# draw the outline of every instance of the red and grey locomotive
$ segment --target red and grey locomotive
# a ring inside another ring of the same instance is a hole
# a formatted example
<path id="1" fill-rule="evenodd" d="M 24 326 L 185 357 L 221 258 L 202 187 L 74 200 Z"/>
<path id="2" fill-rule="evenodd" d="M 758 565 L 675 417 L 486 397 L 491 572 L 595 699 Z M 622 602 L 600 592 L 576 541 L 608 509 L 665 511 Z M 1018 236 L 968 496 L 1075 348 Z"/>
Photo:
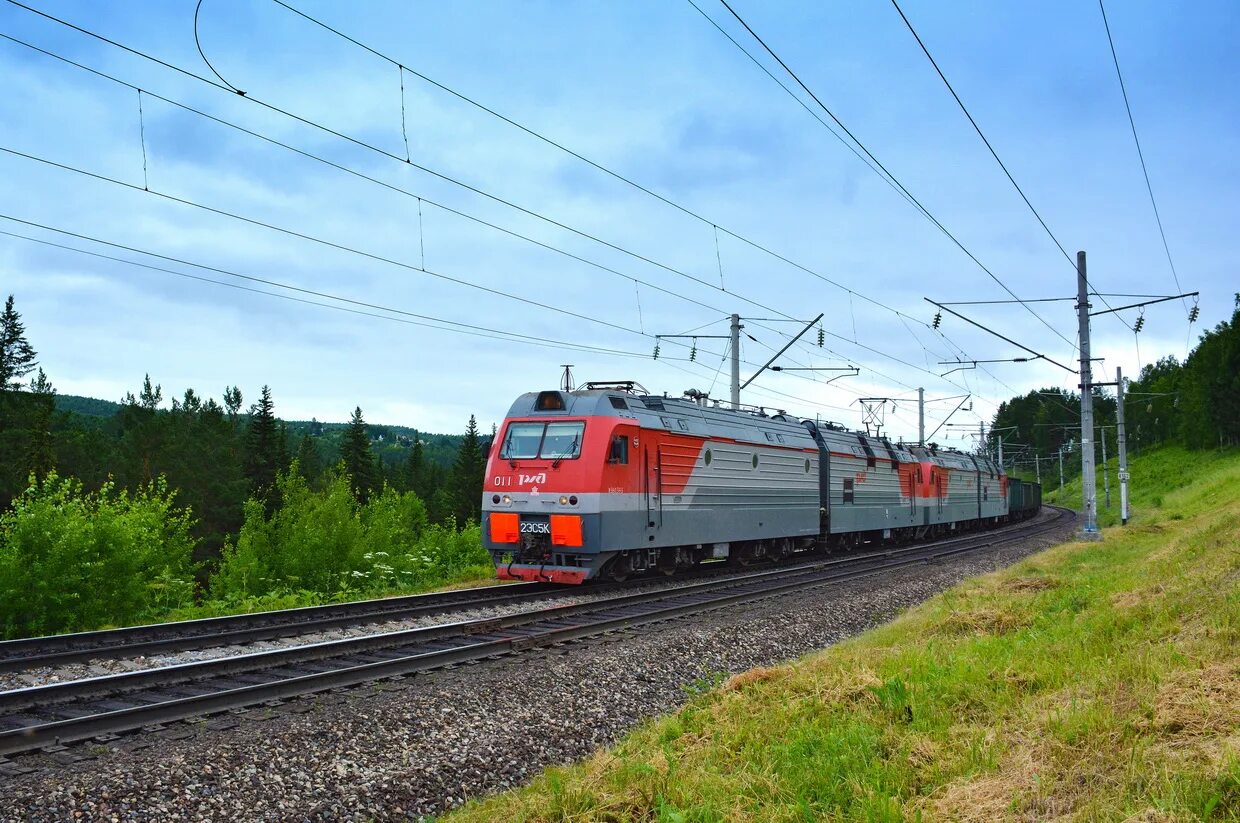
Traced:
<path id="1" fill-rule="evenodd" d="M 501 578 L 576 583 L 599 578 L 620 580 L 646 569 L 671 574 L 710 558 L 727 558 L 741 564 L 827 547 L 916 538 L 961 529 L 985 527 L 1030 514 L 1041 501 L 1035 485 L 1011 480 L 987 457 L 894 444 L 888 440 L 809 421 L 709 406 L 700 401 L 638 394 L 631 383 L 587 384 L 580 390 L 524 393 L 512 406 L 490 451 L 483 495 L 483 539 Z"/>

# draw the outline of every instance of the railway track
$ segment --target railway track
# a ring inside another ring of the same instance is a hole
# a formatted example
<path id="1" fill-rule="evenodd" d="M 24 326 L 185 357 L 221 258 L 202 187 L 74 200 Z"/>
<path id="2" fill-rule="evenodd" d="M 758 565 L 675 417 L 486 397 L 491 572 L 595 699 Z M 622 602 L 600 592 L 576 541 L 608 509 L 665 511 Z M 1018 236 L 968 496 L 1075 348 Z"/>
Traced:
<path id="1" fill-rule="evenodd" d="M 485 607 L 532 601 L 565 591 L 563 586 L 541 583 L 522 583 L 451 591 L 210 618 L 79 633 L 30 638 L 0 642 L 0 673 L 83 661 L 177 652 L 210 647 L 243 644 L 333 629 Z"/>
<path id="2" fill-rule="evenodd" d="M 0 693 L 0 755 L 14 754 L 231 710 L 273 703 L 294 697 L 517 652 L 791 592 L 858 579 L 886 571 L 1016 542 L 1059 528 L 1072 512 L 1056 510 L 1050 519 L 933 543 L 894 548 L 797 566 L 768 569 L 665 589 L 651 590 L 575 604 L 528 610 L 508 615 L 306 645 L 29 688 Z"/>
<path id="3" fill-rule="evenodd" d="M 582 589 L 547 583 L 519 583 L 324 605 L 76 633 L 0 641 L 0 673 L 18 672 L 73 663 L 176 653 L 199 649 L 242 645 L 371 624 L 537 601 L 576 594 L 598 595 L 617 590 L 664 583 L 663 577 L 634 578 L 626 583 L 598 583 Z M 727 573 L 732 568 L 721 562 L 708 564 L 689 573 L 680 575 L 679 580 L 704 578 Z"/>

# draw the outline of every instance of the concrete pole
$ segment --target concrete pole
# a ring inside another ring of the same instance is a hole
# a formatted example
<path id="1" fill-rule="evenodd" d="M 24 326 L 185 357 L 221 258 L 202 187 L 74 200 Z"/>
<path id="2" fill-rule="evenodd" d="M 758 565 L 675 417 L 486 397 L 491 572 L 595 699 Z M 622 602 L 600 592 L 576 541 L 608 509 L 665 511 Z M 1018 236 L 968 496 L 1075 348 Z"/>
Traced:
<path id="1" fill-rule="evenodd" d="M 924 447 L 925 443 L 924 388 L 918 387 L 918 424 L 919 430 L 918 445 Z"/>
<path id="2" fill-rule="evenodd" d="M 1088 288 L 1086 269 L 1086 253 L 1078 250 L 1077 261 L 1078 299 L 1077 305 L 1080 361 L 1081 435 L 1082 483 L 1084 518 L 1082 535 L 1088 539 L 1101 536 L 1097 526 L 1096 511 L 1096 482 L 1094 444 L 1094 417 L 1093 413 Z"/>
<path id="3" fill-rule="evenodd" d="M 733 409 L 740 409 L 740 331 L 742 327 L 740 323 L 740 316 L 736 314 L 731 314 L 731 405 Z"/>
<path id="4" fill-rule="evenodd" d="M 1126 436 L 1124 406 L 1124 387 L 1121 369 L 1117 368 L 1117 440 L 1119 460 L 1118 475 L 1120 486 L 1121 525 L 1126 525 L 1129 517 L 1129 507 L 1128 494 L 1129 476 L 1127 462 Z"/>
<path id="5" fill-rule="evenodd" d="M 1059 462 L 1059 489 L 1061 493 L 1064 486 L 1063 459 L 1063 448 L 1062 444 L 1058 452 Z"/>
<path id="6" fill-rule="evenodd" d="M 1105 432 L 1105 427 L 1099 427 L 1100 434 L 1103 469 L 1103 473 L 1105 496 L 1105 507 L 1109 510 L 1111 507 L 1111 498 L 1109 480 L 1109 470 L 1107 454 L 1107 438 Z"/>
<path id="7" fill-rule="evenodd" d="M 1040 468 L 1040 457 L 1035 454 L 1035 471 L 1037 483 L 1040 485 L 1041 483 Z"/>

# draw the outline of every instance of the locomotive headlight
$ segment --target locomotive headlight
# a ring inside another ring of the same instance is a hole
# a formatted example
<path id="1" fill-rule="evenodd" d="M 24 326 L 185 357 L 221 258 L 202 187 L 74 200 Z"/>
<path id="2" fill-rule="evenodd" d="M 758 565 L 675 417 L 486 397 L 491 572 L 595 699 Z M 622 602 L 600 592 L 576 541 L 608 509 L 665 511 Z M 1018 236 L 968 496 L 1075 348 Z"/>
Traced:
<path id="1" fill-rule="evenodd" d="M 576 506 L 578 502 L 577 496 L 571 495 L 568 500 L 569 505 Z"/>
<path id="2" fill-rule="evenodd" d="M 492 500 L 493 504 L 499 504 L 501 500 L 500 495 L 496 494 L 492 495 Z"/>
<path id="3" fill-rule="evenodd" d="M 561 496 L 559 499 L 559 504 L 562 505 L 568 505 L 568 497 L 566 496 Z"/>
<path id="4" fill-rule="evenodd" d="M 505 493 L 502 498 L 502 505 L 510 505 L 512 501 L 511 497 Z"/>

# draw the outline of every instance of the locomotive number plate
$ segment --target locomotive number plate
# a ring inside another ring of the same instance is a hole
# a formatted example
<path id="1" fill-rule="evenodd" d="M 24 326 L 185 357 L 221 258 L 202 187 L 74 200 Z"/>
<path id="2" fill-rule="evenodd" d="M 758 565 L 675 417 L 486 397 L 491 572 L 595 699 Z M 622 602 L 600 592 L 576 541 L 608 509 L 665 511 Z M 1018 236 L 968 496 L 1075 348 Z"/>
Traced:
<path id="1" fill-rule="evenodd" d="M 549 534 L 551 530 L 549 522 L 522 522 L 520 525 L 520 531 L 523 533 Z"/>

